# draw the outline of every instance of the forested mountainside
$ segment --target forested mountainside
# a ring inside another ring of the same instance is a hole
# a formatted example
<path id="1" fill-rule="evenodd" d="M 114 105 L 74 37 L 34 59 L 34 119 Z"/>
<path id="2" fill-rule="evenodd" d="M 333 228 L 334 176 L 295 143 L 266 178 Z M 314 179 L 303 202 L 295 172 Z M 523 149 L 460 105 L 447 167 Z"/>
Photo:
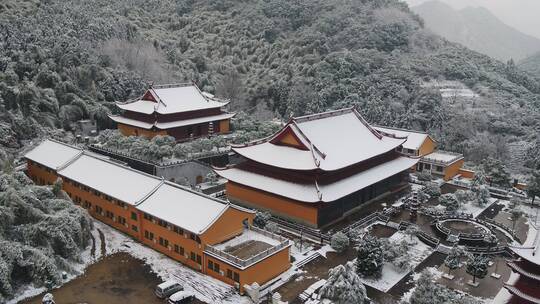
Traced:
<path id="1" fill-rule="evenodd" d="M 507 25 L 500 20 L 487 9 L 480 7 L 468 7 L 458 10 L 440 1 L 435 0 L 422 3 L 422 4 L 412 7 L 413 11 L 418 14 L 424 19 L 426 27 L 435 33 L 451 41 L 460 43 L 469 48 L 505 62 L 511 59 L 516 61 L 521 60 L 540 50 L 540 39 L 525 34 Z"/>
<path id="2" fill-rule="evenodd" d="M 81 251 L 89 246 L 91 238 L 92 221 L 84 209 L 73 204 L 61 189 L 61 185 L 49 186 L 37 186 L 22 172 L 14 172 L 3 167 L 3 172 L 0 177 L 0 303 L 4 303 L 13 296 L 21 295 L 18 289 L 21 285 L 31 284 L 37 287 L 43 287 L 51 288 L 62 282 L 61 272 L 65 271 L 71 274 L 77 273 L 77 269 L 73 269 L 73 262 L 81 262 Z"/>
<path id="3" fill-rule="evenodd" d="M 539 78 L 540 78 L 540 52 L 539 52 L 535 54 L 534 55 L 524 59 L 518 63 L 519 67 L 524 70 Z"/>
<path id="4" fill-rule="evenodd" d="M 512 141 L 534 142 L 540 120 L 540 83 L 511 64 L 504 64 L 429 33 L 423 26 L 423 22 L 398 0 L 264 0 L 244 1 L 222 0 L 117 0 L 69 0 L 7 0 L 0 3 L 0 67 L 1 145 L 17 149 L 24 140 L 44 135 L 56 128 L 70 128 L 70 123 L 82 118 L 95 118 L 101 128 L 110 126 L 106 114 L 115 110 L 113 102 L 138 96 L 148 83 L 194 81 L 204 90 L 232 100 L 232 109 L 252 112 L 264 109 L 283 118 L 354 105 L 373 123 L 425 130 L 432 132 L 442 148 L 485 156 L 507 157 L 505 144 Z M 477 102 L 456 104 L 443 101 L 438 90 L 421 85 L 434 80 L 459 80 L 482 96 Z"/>

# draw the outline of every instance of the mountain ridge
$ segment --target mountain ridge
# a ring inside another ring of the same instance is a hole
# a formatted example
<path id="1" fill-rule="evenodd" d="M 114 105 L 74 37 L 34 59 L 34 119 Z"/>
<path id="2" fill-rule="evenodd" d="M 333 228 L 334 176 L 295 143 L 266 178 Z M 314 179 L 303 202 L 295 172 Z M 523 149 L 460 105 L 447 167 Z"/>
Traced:
<path id="1" fill-rule="evenodd" d="M 453 42 L 459 43 L 471 49 L 503 61 L 513 59 L 517 61 L 521 60 L 539 51 L 540 51 L 540 39 L 534 37 L 523 33 L 516 29 L 504 23 L 494 15 L 487 9 L 482 7 L 468 7 L 458 10 L 453 9 L 451 6 L 436 0 L 432 0 L 410 8 L 416 13 L 425 21 L 426 27 L 435 33 Z"/>

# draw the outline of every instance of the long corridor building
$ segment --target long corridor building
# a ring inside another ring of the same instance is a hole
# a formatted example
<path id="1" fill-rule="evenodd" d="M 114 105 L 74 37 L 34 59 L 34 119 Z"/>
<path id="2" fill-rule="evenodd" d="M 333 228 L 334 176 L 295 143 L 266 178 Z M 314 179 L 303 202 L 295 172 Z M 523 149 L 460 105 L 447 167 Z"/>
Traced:
<path id="1" fill-rule="evenodd" d="M 52 184 L 60 177 L 63 181 L 63 188 L 75 203 L 88 210 L 91 216 L 119 230 L 150 247 L 194 269 L 235 286 L 243 293 L 243 285 L 256 282 L 262 285 L 290 268 L 290 245 L 288 239 L 252 227 L 254 211 L 221 201 L 151 175 L 146 174 L 72 146 L 50 140 L 46 140 L 26 154 L 28 175 L 38 184 Z"/>

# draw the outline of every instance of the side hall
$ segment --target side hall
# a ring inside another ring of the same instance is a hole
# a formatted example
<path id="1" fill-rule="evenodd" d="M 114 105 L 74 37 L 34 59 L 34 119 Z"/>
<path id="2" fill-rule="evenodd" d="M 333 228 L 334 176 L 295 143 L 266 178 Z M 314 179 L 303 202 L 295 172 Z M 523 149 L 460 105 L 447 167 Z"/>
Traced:
<path id="1" fill-rule="evenodd" d="M 25 155 L 28 175 L 38 184 L 51 184 L 61 177 L 63 190 L 70 196 L 73 202 L 86 209 L 91 216 L 119 230 L 146 245 L 196 270 L 235 286 L 243 293 L 245 285 L 255 282 L 262 285 L 290 268 L 290 241 L 282 237 L 251 226 L 256 212 L 245 208 L 230 204 L 154 176 L 143 173 L 78 148 L 51 140 L 46 140 Z"/>

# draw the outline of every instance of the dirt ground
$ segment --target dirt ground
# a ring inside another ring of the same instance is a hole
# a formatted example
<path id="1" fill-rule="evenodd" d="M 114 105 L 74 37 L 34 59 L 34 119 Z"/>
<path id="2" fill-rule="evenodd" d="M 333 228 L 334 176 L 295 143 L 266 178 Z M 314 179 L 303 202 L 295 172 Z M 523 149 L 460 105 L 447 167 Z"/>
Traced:
<path id="1" fill-rule="evenodd" d="M 67 283 L 61 287 L 51 291 L 57 304 L 74 304 L 78 303 L 97 304 L 162 304 L 166 302 L 157 298 L 153 293 L 154 289 L 161 281 L 143 261 L 134 258 L 128 254 L 124 253 L 118 253 L 107 257 L 88 267 L 85 274 Z M 19 302 L 25 304 L 41 304 L 42 294 L 35 297 Z M 203 304 L 205 303 L 195 300 L 192 304 Z"/>
<path id="2" fill-rule="evenodd" d="M 317 258 L 303 267 L 304 272 L 292 280 L 275 291 L 280 293 L 282 296 L 282 301 L 289 301 L 289 303 L 301 303 L 296 301 L 299 294 L 300 294 L 312 284 L 321 279 L 326 279 L 328 276 L 328 270 L 342 264 L 344 264 L 348 261 L 353 260 L 357 254 L 355 248 L 349 248 L 348 250 L 342 253 L 328 252 L 326 258 L 322 257 Z"/>
<path id="3" fill-rule="evenodd" d="M 225 251 L 226 252 L 241 259 L 247 259 L 264 251 L 272 247 L 272 245 L 260 241 L 250 240 L 251 241 L 244 242 L 240 244 L 226 248 Z"/>
<path id="4" fill-rule="evenodd" d="M 499 291 L 503 287 L 503 283 L 507 281 L 511 272 L 510 268 L 506 264 L 506 258 L 504 257 L 497 256 L 493 258 L 494 264 L 488 269 L 488 273 L 485 278 L 476 280 L 480 283 L 478 287 L 474 287 L 467 284 L 468 280 L 472 280 L 472 276 L 466 272 L 466 268 L 465 261 L 463 261 L 463 266 L 458 269 L 452 271 L 450 273 L 456 277 L 452 281 L 445 278 L 441 277 L 438 282 L 449 287 L 450 288 L 463 291 L 473 296 L 487 298 L 493 298 Z M 501 275 L 501 278 L 497 279 L 490 276 L 494 272 L 497 267 L 497 273 Z M 448 268 L 443 265 L 439 267 L 440 272 L 448 273 Z"/>
<path id="5" fill-rule="evenodd" d="M 477 233 L 477 234 L 486 232 L 486 230 L 482 227 L 474 223 L 469 222 L 465 221 L 449 220 L 450 221 L 445 221 L 441 224 L 445 227 L 448 228 L 456 234 L 463 233 Z"/>

